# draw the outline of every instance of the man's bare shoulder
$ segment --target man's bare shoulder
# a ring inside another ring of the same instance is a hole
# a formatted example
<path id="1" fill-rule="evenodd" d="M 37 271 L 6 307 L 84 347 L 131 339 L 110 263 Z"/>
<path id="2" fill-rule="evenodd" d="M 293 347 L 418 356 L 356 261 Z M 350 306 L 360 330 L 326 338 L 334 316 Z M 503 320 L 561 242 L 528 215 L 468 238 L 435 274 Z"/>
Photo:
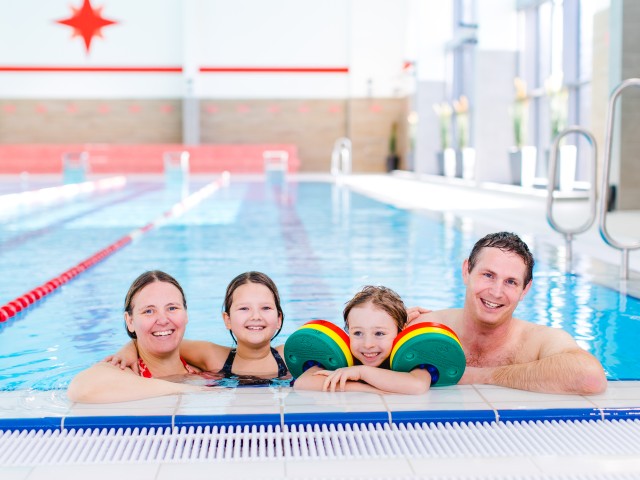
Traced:
<path id="1" fill-rule="evenodd" d="M 561 329 L 537 324 L 519 319 L 515 319 L 517 323 L 520 335 L 524 344 L 534 348 L 539 352 L 539 356 L 542 357 L 561 352 L 575 349 L 579 347 L 571 335 L 567 332 Z"/>
<path id="2" fill-rule="evenodd" d="M 462 318 L 462 308 L 453 308 L 451 309 L 447 309 L 435 311 L 420 315 L 419 317 L 412 321 L 410 325 L 422 322 L 430 322 L 443 324 L 455 330 L 455 328 L 459 326 Z"/>

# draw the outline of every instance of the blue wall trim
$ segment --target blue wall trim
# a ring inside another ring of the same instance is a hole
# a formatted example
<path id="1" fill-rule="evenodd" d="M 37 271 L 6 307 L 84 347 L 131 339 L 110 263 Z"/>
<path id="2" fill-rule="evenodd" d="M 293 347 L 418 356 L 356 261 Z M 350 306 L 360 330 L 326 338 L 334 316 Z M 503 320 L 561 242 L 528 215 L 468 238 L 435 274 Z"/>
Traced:
<path id="1" fill-rule="evenodd" d="M 454 422 L 463 423 L 484 422 L 574 420 L 640 420 L 640 407 L 635 408 L 603 409 L 595 408 L 577 409 L 481 410 L 425 410 L 403 411 L 286 413 L 282 416 L 278 414 L 199 415 L 125 416 L 84 416 L 21 418 L 0 418 L 0 430 L 50 430 L 78 428 L 88 429 L 99 428 L 162 428 L 198 426 L 267 425 L 275 426 L 282 425 L 377 423 L 385 424 L 391 422 L 396 424 L 415 423 L 435 423 Z"/>
<path id="2" fill-rule="evenodd" d="M 263 425 L 267 426 L 269 425 L 276 426 L 281 424 L 281 416 L 278 414 L 235 414 L 231 415 L 176 415 L 174 423 L 176 427 L 203 426 L 221 426 L 244 425 L 255 425 L 259 426 Z"/>
<path id="3" fill-rule="evenodd" d="M 491 410 L 454 410 L 426 411 L 403 411 L 391 412 L 391 418 L 393 423 L 403 424 L 404 423 L 434 423 L 457 422 L 462 423 L 485 422 L 494 422 L 497 420 L 495 412 Z"/>

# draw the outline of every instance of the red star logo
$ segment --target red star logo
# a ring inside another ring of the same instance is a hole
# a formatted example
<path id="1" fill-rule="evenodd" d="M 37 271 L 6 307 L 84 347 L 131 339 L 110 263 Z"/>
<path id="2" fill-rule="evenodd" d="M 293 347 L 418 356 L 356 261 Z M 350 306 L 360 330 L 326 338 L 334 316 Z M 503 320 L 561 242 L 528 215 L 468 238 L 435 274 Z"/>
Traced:
<path id="1" fill-rule="evenodd" d="M 71 7 L 73 15 L 66 19 L 55 21 L 57 23 L 69 26 L 73 28 L 73 37 L 79 36 L 83 38 L 86 48 L 87 53 L 89 52 L 91 43 L 94 37 L 98 37 L 102 38 L 102 28 L 118 22 L 102 17 L 102 7 L 93 8 L 90 0 L 83 0 L 83 5 L 79 8 Z"/>

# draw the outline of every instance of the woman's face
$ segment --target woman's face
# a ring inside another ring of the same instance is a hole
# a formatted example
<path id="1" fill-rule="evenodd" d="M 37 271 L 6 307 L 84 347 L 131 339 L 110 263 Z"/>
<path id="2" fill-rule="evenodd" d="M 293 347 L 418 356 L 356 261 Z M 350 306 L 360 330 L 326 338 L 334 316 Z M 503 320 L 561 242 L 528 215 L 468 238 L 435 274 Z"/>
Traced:
<path id="1" fill-rule="evenodd" d="M 398 328 L 393 318 L 385 311 L 368 302 L 368 303 L 352 308 L 347 318 L 351 352 L 362 364 L 375 367 L 379 366 L 390 356 L 394 340 L 398 333 Z"/>
<path id="2" fill-rule="evenodd" d="M 142 288 L 133 298 L 131 309 L 131 314 L 125 312 L 125 321 L 130 332 L 136 332 L 138 349 L 151 355 L 162 356 L 172 353 L 178 349 L 183 337 L 188 320 L 187 312 L 184 306 L 184 300 L 180 291 L 173 285 L 169 283 L 156 281 Z"/>
<path id="3" fill-rule="evenodd" d="M 262 284 L 254 283 L 249 283 L 239 286 L 233 293 L 230 311 L 222 314 L 226 326 L 234 335 L 239 344 L 261 345 L 265 343 L 269 343 L 282 324 L 282 319 L 276 307 L 274 296 L 270 289 Z"/>

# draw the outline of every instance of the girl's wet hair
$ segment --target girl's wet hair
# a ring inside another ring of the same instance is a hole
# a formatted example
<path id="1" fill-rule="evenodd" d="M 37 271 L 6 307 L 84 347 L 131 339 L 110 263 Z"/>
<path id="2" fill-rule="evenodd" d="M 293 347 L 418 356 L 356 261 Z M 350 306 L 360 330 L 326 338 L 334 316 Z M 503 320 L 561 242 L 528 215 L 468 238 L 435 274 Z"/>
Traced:
<path id="1" fill-rule="evenodd" d="M 382 286 L 375 286 L 369 285 L 363 287 L 346 305 L 343 312 L 343 316 L 345 323 L 345 329 L 349 329 L 348 320 L 348 315 L 352 309 L 370 303 L 389 314 L 396 324 L 399 333 L 406 325 L 407 321 L 407 313 L 405 305 L 400 296 L 392 289 Z"/>
<path id="2" fill-rule="evenodd" d="M 243 285 L 252 283 L 263 285 L 269 289 L 273 295 L 276 309 L 281 319 L 281 326 L 272 338 L 277 337 L 281 330 L 284 322 L 284 313 L 281 306 L 278 290 L 272 279 L 267 275 L 261 272 L 253 271 L 249 271 L 236 276 L 229 284 L 226 291 L 223 308 L 223 312 L 229 315 L 230 313 L 233 300 L 233 295 L 236 289 Z M 236 339 L 230 329 L 229 332 L 236 344 Z"/>
<path id="3" fill-rule="evenodd" d="M 134 280 L 129 289 L 125 298 L 124 307 L 124 311 L 130 315 L 133 315 L 133 299 L 137 293 L 151 283 L 159 282 L 163 282 L 171 284 L 177 288 L 180 292 L 182 297 L 184 310 L 187 310 L 187 304 L 186 297 L 182 288 L 178 281 L 170 275 L 162 271 L 156 270 L 145 272 Z M 125 328 L 129 338 L 136 339 L 137 337 L 136 333 L 129 330 L 125 321 Z"/>

